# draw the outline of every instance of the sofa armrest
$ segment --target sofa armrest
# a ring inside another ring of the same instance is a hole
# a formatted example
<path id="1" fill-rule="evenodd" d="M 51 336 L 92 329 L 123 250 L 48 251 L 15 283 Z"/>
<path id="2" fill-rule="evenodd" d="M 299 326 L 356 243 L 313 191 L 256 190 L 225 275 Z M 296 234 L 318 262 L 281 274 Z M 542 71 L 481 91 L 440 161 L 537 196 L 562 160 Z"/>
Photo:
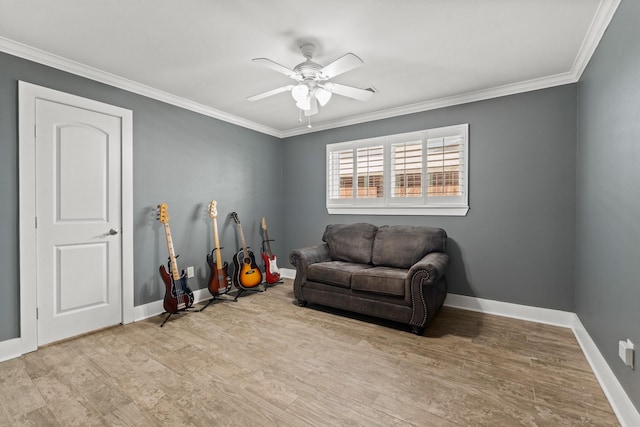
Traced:
<path id="1" fill-rule="evenodd" d="M 449 264 L 449 256 L 445 253 L 433 252 L 426 255 L 409 269 L 408 276 L 407 275 L 408 280 L 413 280 L 412 278 L 417 272 L 422 271 L 426 272 L 426 275 L 421 277 L 422 283 L 424 285 L 432 284 L 436 282 L 445 274 Z"/>
<path id="2" fill-rule="evenodd" d="M 328 243 L 323 243 L 318 245 L 293 250 L 289 255 L 289 259 L 292 265 L 296 266 L 296 275 L 294 281 L 294 294 L 297 299 L 302 299 L 302 286 L 307 280 L 307 273 L 309 265 L 320 262 L 332 261 L 331 260 Z"/>
<path id="3" fill-rule="evenodd" d="M 449 264 L 449 256 L 445 253 L 433 252 L 426 255 L 419 261 L 411 267 L 407 275 L 406 290 L 405 294 L 410 298 L 410 303 L 412 307 L 412 316 L 409 323 L 420 328 L 424 328 L 431 320 L 442 304 L 446 295 L 446 281 L 444 276 Z"/>

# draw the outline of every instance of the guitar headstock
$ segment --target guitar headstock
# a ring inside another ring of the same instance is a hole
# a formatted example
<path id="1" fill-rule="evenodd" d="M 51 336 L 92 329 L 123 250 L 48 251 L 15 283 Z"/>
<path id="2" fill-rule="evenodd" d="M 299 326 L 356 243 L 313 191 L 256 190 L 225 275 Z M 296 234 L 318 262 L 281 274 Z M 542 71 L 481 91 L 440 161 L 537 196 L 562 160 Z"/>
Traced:
<path id="1" fill-rule="evenodd" d="M 263 231 L 266 231 L 267 229 L 265 217 L 262 217 L 261 223 L 261 227 Z"/>
<path id="2" fill-rule="evenodd" d="M 163 224 L 167 224 L 169 220 L 169 215 L 167 210 L 169 206 L 165 203 L 161 203 L 163 204 L 158 205 L 158 220 Z"/>
<path id="3" fill-rule="evenodd" d="M 235 223 L 238 224 L 240 224 L 240 221 L 237 213 L 236 212 L 232 212 L 230 215 Z"/>
<path id="4" fill-rule="evenodd" d="M 209 216 L 213 219 L 215 219 L 217 216 L 217 202 L 214 200 L 212 200 L 209 205 Z"/>

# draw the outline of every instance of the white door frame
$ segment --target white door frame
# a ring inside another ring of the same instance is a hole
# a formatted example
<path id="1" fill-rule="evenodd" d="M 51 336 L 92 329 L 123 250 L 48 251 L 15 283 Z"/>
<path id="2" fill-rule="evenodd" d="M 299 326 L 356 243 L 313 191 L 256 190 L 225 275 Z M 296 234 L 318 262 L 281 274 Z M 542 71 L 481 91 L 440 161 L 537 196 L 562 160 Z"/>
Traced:
<path id="1" fill-rule="evenodd" d="M 122 168 L 121 187 L 122 207 L 122 324 L 134 322 L 133 255 L 133 188 L 132 111 L 107 104 L 24 82 L 19 80 L 19 211 L 20 299 L 20 337 L 22 354 L 36 350 L 38 346 L 37 325 L 37 254 L 35 220 L 36 216 L 35 121 L 35 99 L 45 99 L 74 106 L 79 103 L 83 105 L 120 118 L 122 122 L 122 151 L 121 156 Z"/>

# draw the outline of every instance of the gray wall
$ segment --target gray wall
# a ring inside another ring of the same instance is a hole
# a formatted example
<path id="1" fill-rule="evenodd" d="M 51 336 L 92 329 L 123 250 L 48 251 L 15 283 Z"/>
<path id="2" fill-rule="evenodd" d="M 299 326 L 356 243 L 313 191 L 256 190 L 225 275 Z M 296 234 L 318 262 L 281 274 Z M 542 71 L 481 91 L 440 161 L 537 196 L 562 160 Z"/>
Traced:
<path id="1" fill-rule="evenodd" d="M 629 338 L 640 348 L 640 281 L 639 276 L 640 246 L 640 228 L 638 215 L 640 211 L 640 48 L 637 31 L 640 26 L 640 1 L 622 1 L 617 12 L 578 85 L 577 212 L 576 311 L 580 319 L 629 396 L 640 410 L 640 376 L 638 368 L 633 371 L 624 365 L 618 356 L 618 340 Z M 637 354 L 634 363 L 640 363 Z"/>
<path id="2" fill-rule="evenodd" d="M 284 181 L 286 250 L 319 243 L 325 226 L 331 223 L 368 222 L 378 225 L 389 224 L 427 225 L 445 228 L 450 238 L 448 251 L 452 257 L 452 264 L 448 274 L 449 290 L 453 293 L 533 306 L 573 311 L 575 230 L 576 84 L 559 87 L 325 131 L 286 139 L 284 150 L 285 177 Z M 325 206 L 325 145 L 329 143 L 450 125 L 469 122 L 470 142 L 470 209 L 466 217 L 328 215 Z"/>
<path id="3" fill-rule="evenodd" d="M 261 238 L 259 222 L 263 215 L 267 218 L 270 236 L 276 239 L 283 235 L 281 216 L 283 146 L 279 139 L 224 122 L 18 58 L 0 52 L 0 201 L 0 238 L 0 269 L 3 273 L 3 296 L 0 300 L 0 341 L 19 337 L 18 182 L 18 111 L 17 81 L 22 80 L 133 110 L 134 246 L 134 272 L 135 306 L 162 299 L 165 290 L 158 273 L 158 267 L 168 259 L 164 232 L 155 216 L 154 207 L 161 202 L 168 202 L 172 234 L 180 267 L 195 266 L 196 277 L 188 281 L 193 290 L 206 287 L 209 270 L 204 258 L 213 245 L 211 220 L 206 210 L 207 203 L 212 199 L 218 200 L 218 223 L 224 260 L 230 261 L 239 247 L 235 224 L 227 218 L 231 211 L 238 211 L 247 242 L 259 253 Z M 274 243 L 273 249 L 280 258 L 279 245 Z"/>

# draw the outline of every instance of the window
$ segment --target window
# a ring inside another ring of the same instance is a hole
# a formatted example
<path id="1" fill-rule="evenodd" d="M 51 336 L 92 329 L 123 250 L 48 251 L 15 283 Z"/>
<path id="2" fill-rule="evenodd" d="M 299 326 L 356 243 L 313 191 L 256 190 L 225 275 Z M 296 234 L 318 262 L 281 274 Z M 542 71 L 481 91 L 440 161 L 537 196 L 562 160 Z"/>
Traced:
<path id="1" fill-rule="evenodd" d="M 327 144 L 327 208 L 329 213 L 354 214 L 431 215 L 442 215 L 465 216 L 468 210 L 468 160 L 468 124 L 459 125 L 362 140 Z"/>

